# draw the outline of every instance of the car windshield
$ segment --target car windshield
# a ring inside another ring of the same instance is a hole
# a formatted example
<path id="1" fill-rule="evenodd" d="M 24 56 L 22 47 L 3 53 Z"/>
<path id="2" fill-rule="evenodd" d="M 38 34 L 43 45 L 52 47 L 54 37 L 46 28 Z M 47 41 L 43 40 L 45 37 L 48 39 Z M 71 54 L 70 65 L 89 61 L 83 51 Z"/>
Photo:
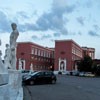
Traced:
<path id="1" fill-rule="evenodd" d="M 47 72 L 49 71 L 45 72 L 45 75 L 53 75 L 53 73 L 51 72 Z"/>
<path id="2" fill-rule="evenodd" d="M 40 72 L 35 72 L 30 75 L 31 76 L 38 74 Z"/>
<path id="3" fill-rule="evenodd" d="M 31 71 L 27 70 L 22 70 L 22 73 L 29 73 Z"/>
<path id="4" fill-rule="evenodd" d="M 32 77 L 33 76 L 38 75 L 42 75 L 44 73 L 42 72 L 35 72 L 26 77 L 26 79 L 28 79 Z"/>

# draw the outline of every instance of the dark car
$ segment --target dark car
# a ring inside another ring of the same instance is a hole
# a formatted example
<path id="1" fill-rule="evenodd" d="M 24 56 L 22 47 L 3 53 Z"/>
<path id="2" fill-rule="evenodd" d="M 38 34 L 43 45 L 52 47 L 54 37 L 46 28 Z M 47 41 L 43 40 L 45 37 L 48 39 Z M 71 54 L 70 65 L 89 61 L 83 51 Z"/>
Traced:
<path id="1" fill-rule="evenodd" d="M 22 70 L 22 80 L 29 76 L 31 76 L 31 74 L 32 74 L 37 71 L 24 70 Z"/>
<path id="2" fill-rule="evenodd" d="M 39 84 L 50 83 L 55 84 L 57 79 L 55 74 L 51 71 L 37 71 L 39 72 L 35 72 L 29 76 L 25 78 L 24 77 L 22 81 L 23 85 L 30 85 Z"/>

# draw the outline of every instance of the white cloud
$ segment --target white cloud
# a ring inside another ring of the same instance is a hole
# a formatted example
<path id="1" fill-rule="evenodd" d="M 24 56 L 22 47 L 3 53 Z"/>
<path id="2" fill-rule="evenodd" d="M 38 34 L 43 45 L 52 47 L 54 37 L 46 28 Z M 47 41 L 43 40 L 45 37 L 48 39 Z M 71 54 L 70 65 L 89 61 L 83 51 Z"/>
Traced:
<path id="1" fill-rule="evenodd" d="M 68 2 L 67 4 L 68 0 L 53 0 L 53 6 L 59 8 L 65 8 L 68 4 Z"/>
<path id="2" fill-rule="evenodd" d="M 100 36 L 100 30 L 98 26 L 100 26 L 100 16 L 99 18 L 100 13 L 99 9 L 100 7 L 99 5 L 100 1 L 98 0 L 38 0 L 34 1 L 26 0 L 16 0 L 18 1 L 10 0 L 4 0 L 0 1 L 1 4 L 0 9 L 0 17 L 1 15 L 0 22 L 0 36 L 3 42 L 1 49 L 5 47 L 4 44 L 5 43 L 9 42 L 9 35 L 11 31 L 11 27 L 10 26 L 11 22 L 13 22 L 17 23 L 19 32 L 20 34 L 18 38 L 18 41 L 31 41 L 41 45 L 45 45 L 49 46 L 54 45 L 54 42 L 51 42 L 51 40 L 60 39 L 73 39 L 79 44 L 85 46 L 95 47 L 97 49 L 96 52 L 96 56 L 100 58 L 99 49 L 97 44 L 100 42 L 100 40 L 98 37 L 98 33 Z M 38 40 L 42 38 L 46 40 L 44 41 Z M 94 41 L 91 43 L 90 39 Z M 53 32 L 48 32 L 51 31 Z"/>
<path id="3" fill-rule="evenodd" d="M 0 49 L 2 52 L 2 59 L 4 57 L 5 51 L 5 44 L 9 44 L 9 35 L 11 34 L 6 33 L 4 34 L 0 34 L 1 44 Z"/>

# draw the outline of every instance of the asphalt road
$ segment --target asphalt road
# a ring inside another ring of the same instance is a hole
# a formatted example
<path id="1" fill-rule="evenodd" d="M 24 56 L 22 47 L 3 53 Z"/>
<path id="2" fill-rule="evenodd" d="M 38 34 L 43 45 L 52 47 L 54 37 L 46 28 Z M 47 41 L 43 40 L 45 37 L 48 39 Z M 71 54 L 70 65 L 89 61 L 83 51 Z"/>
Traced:
<path id="1" fill-rule="evenodd" d="M 29 86 L 25 86 L 23 87 L 24 93 L 24 100 L 100 100 L 100 78 L 94 78 L 78 77 L 72 76 L 60 75 L 62 76 L 57 76 L 58 81 L 57 82 L 56 84 L 39 85 Z"/>

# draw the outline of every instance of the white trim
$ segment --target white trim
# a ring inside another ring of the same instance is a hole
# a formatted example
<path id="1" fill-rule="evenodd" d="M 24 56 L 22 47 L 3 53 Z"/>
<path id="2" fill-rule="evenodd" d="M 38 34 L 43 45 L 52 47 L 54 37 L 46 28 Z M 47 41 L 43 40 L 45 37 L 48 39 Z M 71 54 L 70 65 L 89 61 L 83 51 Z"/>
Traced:
<path id="1" fill-rule="evenodd" d="M 25 60 L 24 60 L 20 58 L 19 59 L 19 65 L 18 66 L 19 70 L 23 70 L 21 69 L 25 70 Z M 23 64 L 22 65 L 22 63 L 23 63 Z"/>
<path id="2" fill-rule="evenodd" d="M 59 58 L 59 66 L 58 70 L 62 72 L 65 72 L 66 70 L 66 64 L 67 66 L 66 61 L 67 63 L 66 59 L 63 59 Z M 61 62 L 64 62 L 64 65 L 62 67 Z"/>

